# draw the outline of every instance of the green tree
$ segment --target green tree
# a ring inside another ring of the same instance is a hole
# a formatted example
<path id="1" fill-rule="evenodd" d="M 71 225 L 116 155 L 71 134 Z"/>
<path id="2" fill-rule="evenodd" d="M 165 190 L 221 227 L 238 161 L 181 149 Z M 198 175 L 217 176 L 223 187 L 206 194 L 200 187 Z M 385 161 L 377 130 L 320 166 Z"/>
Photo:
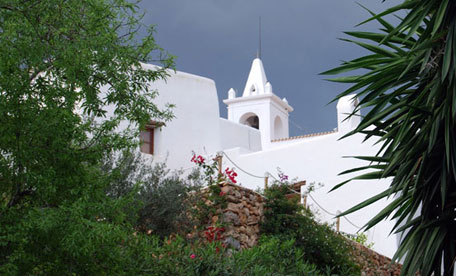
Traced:
<path id="1" fill-rule="evenodd" d="M 357 158 L 371 162 L 367 166 L 351 170 L 346 172 L 369 170 L 354 179 L 374 179 L 391 177 L 391 184 L 388 189 L 356 206 L 341 215 L 353 212 L 382 198 L 392 197 L 391 203 L 367 223 L 366 229 L 387 218 L 396 220 L 395 231 L 404 234 L 399 248 L 395 255 L 395 259 L 403 259 L 404 264 L 402 274 L 413 275 L 419 270 L 424 275 L 453 275 L 456 253 L 456 71 L 456 2 L 447 0 L 407 0 L 378 14 L 371 13 L 372 17 L 364 22 L 376 20 L 382 25 L 381 32 L 346 32 L 353 40 L 345 39 L 369 50 L 369 54 L 343 64 L 339 67 L 328 71 L 323 74 L 336 74 L 361 69 L 352 76 L 339 77 L 331 80 L 353 85 L 336 98 L 358 91 L 361 100 L 356 108 L 370 108 L 358 127 L 347 136 L 358 133 L 365 134 L 366 139 L 374 138 L 383 145 L 376 156 L 362 156 Z M 397 24 L 390 24 L 385 17 L 399 13 L 404 15 Z"/>
<path id="2" fill-rule="evenodd" d="M 1 30 L 0 35 L 0 91 L 1 95 L 0 110 L 0 151 L 1 194 L 9 207 L 16 205 L 27 196 L 39 204 L 57 205 L 71 189 L 76 195 L 78 190 L 84 190 L 88 182 L 84 180 L 83 168 L 99 161 L 101 154 L 127 146 L 131 140 L 128 133 L 113 133 L 121 120 L 128 120 L 141 126 L 154 117 L 165 120 L 171 116 L 168 110 L 160 111 L 151 101 L 157 92 L 149 90 L 148 83 L 166 76 L 166 69 L 148 70 L 143 68 L 140 62 L 153 60 L 151 53 L 157 53 L 167 68 L 173 60 L 163 56 L 163 51 L 155 44 L 151 28 L 140 42 L 136 41 L 140 20 L 136 14 L 137 7 L 127 1 L 119 0 L 75 1 L 18 1 L 9 0 L 1 2 L 0 11 Z M 108 104 L 115 110 L 112 115 L 107 113 Z"/>
<path id="3" fill-rule="evenodd" d="M 169 107 L 161 111 L 152 101 L 158 92 L 150 89 L 149 82 L 166 77 L 166 69 L 173 65 L 173 59 L 156 44 L 153 37 L 153 28 L 143 28 L 136 3 L 123 0 L 62 1 L 58 0 L 35 1 L 3 0 L 0 4 L 0 148 L 0 274 L 71 274 L 107 274 L 111 271 L 127 271 L 141 269 L 132 256 L 139 256 L 128 245 L 132 240 L 130 221 L 124 210 L 131 205 L 131 196 L 127 195 L 115 200 L 105 196 L 110 177 L 100 170 L 101 159 L 138 143 L 136 132 L 118 131 L 120 122 L 128 121 L 136 130 L 152 119 L 166 121 L 172 117 Z M 155 62 L 163 64 L 163 68 L 145 69 L 140 62 Z M 142 39 L 138 38 L 141 29 Z"/>

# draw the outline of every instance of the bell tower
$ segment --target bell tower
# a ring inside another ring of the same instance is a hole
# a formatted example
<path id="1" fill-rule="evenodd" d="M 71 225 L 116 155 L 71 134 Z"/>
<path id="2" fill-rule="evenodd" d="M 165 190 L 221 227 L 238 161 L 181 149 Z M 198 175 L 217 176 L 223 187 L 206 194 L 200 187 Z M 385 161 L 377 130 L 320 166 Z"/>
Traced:
<path id="1" fill-rule="evenodd" d="M 261 134 L 262 149 L 268 148 L 272 139 L 289 138 L 288 119 L 289 113 L 294 110 L 288 103 L 286 99 L 280 99 L 273 91 L 271 83 L 268 82 L 262 62 L 260 58 L 255 58 L 252 63 L 251 69 L 241 98 L 236 96 L 236 92 L 232 87 L 228 92 L 228 99 L 222 101 L 227 104 L 228 112 L 228 120 L 255 128 L 259 130 Z"/>

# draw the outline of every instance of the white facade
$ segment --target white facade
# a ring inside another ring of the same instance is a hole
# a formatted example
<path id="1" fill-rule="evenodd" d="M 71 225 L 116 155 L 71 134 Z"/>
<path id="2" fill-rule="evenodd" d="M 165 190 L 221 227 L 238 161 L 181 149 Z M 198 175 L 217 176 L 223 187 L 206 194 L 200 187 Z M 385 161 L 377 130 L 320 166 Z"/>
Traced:
<path id="1" fill-rule="evenodd" d="M 170 75 L 166 81 L 162 80 L 157 81 L 152 84 L 152 88 L 158 90 L 160 95 L 156 98 L 155 102 L 159 108 L 164 108 L 168 103 L 176 105 L 173 111 L 175 118 L 164 126 L 154 131 L 154 160 L 160 162 L 167 161 L 168 167 L 174 169 L 187 167 L 191 165 L 189 161 L 193 151 L 203 154 L 216 152 L 221 149 L 220 126 L 220 119 L 217 94 L 215 82 L 210 79 L 181 72 L 176 72 L 169 70 Z M 156 67 L 152 65 L 144 65 L 152 70 Z"/>
<path id="2" fill-rule="evenodd" d="M 188 169 L 192 166 L 190 162 L 192 151 L 209 157 L 223 151 L 225 155 L 223 161 L 225 167 L 235 167 L 241 185 L 254 189 L 263 187 L 265 174 L 277 175 L 277 167 L 292 179 L 305 180 L 309 183 L 322 183 L 324 186 L 311 193 L 308 204 L 322 221 L 335 222 L 333 214 L 345 210 L 385 189 L 389 184 L 387 180 L 366 182 L 356 181 L 328 194 L 328 190 L 353 175 L 339 176 L 342 171 L 363 165 L 362 161 L 343 157 L 361 155 L 374 155 L 379 148 L 368 141 L 363 143 L 364 136 L 356 135 L 342 140 L 338 140 L 342 135 L 355 128 L 359 124 L 360 116 L 353 116 L 345 121 L 347 114 L 353 114 L 356 98 L 353 94 L 340 99 L 337 105 L 338 127 L 337 131 L 296 137 L 288 137 L 288 113 L 294 111 L 285 99 L 281 99 L 273 92 L 271 84 L 267 80 L 261 59 L 254 59 L 242 96 L 238 97 L 232 88 L 228 93 L 228 99 L 224 100 L 228 107 L 228 119 L 220 118 L 219 114 L 217 93 L 214 81 L 203 77 L 180 72 L 171 72 L 167 81 L 158 81 L 151 85 L 160 92 L 157 103 L 161 108 L 167 103 L 175 104 L 175 119 L 159 130 L 155 129 L 154 160 L 167 162 L 169 169 Z M 380 223 L 367 233 L 369 241 L 374 243 L 374 250 L 391 257 L 398 247 L 395 235 L 388 236 L 394 223 L 387 221 Z M 340 223 L 341 231 L 353 234 L 380 210 L 387 205 L 387 201 L 383 200 L 369 207 L 343 218 Z M 242 168 L 248 175 L 236 167 Z"/>

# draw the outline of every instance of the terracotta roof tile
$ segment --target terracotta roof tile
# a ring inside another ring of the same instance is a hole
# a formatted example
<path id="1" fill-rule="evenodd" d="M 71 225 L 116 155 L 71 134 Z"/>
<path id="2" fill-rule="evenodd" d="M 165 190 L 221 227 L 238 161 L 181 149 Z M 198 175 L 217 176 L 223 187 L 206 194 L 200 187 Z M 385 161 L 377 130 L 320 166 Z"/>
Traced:
<path id="1" fill-rule="evenodd" d="M 308 138 L 313 137 L 322 136 L 335 133 L 338 131 L 334 130 L 332 131 L 323 132 L 317 133 L 309 134 L 298 136 L 292 136 L 294 137 L 276 139 L 271 140 L 271 142 L 279 142 L 293 140 Z"/>

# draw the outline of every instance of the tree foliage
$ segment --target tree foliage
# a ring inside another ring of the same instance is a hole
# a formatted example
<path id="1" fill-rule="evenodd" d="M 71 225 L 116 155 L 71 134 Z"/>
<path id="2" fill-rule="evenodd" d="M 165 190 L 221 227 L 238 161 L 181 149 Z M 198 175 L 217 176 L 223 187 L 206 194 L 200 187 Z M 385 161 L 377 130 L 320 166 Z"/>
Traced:
<path id="1" fill-rule="evenodd" d="M 152 34 L 153 29 L 149 29 L 141 42 L 134 39 L 141 25 L 136 12 L 137 6 L 124 0 L 68 1 L 37 1 L 7 0 L 0 3 L 0 61 L 0 134 L 0 179 L 2 183 L 0 193 L 10 208 L 26 198 L 33 198 L 37 204 L 58 205 L 69 191 L 75 196 L 89 183 L 85 169 L 98 162 L 101 156 L 111 150 L 124 147 L 133 141 L 126 133 L 113 133 L 121 120 L 128 120 L 139 125 L 145 124 L 152 116 L 165 120 L 170 117 L 169 110 L 161 111 L 151 102 L 157 91 L 150 91 L 149 82 L 166 76 L 166 69 L 150 70 L 143 69 L 140 62 L 152 60 L 154 55 L 164 62 L 166 68 L 173 60 L 163 56 L 163 51 L 155 44 Z M 108 114 L 108 107 L 112 109 Z"/>
<path id="2" fill-rule="evenodd" d="M 323 74 L 336 74 L 362 69 L 351 76 L 337 77 L 332 81 L 353 84 L 336 98 L 342 97 L 356 91 L 362 99 L 356 108 L 370 108 L 358 127 L 347 136 L 359 133 L 365 134 L 366 139 L 375 138 L 383 146 L 376 156 L 363 156 L 357 158 L 371 162 L 368 166 L 347 172 L 370 170 L 356 179 L 374 179 L 391 177 L 392 181 L 388 189 L 349 210 L 342 215 L 353 212 L 382 198 L 392 197 L 391 203 L 367 223 L 366 229 L 387 218 L 396 220 L 395 231 L 403 234 L 400 246 L 394 258 L 404 260 L 403 274 L 412 275 L 419 270 L 424 275 L 453 275 L 456 255 L 456 53 L 456 2 L 447 0 L 407 0 L 378 14 L 369 11 L 372 17 L 364 22 L 377 21 L 382 25 L 380 32 L 345 32 L 355 40 L 345 39 L 371 52 L 364 56 L 347 62 Z M 386 18 L 398 12 L 406 15 L 396 24 L 389 23 Z"/>
<path id="3" fill-rule="evenodd" d="M 137 129 L 153 118 L 164 122 L 172 117 L 169 109 L 160 110 L 152 101 L 158 92 L 150 89 L 149 82 L 166 77 L 166 68 L 172 65 L 173 60 L 154 41 L 152 28 L 147 28 L 143 33 L 136 3 L 122 0 L 63 1 L 51 0 L 42 1 L 2 0 L 0 4 L 0 138 L 0 274 L 15 275 L 41 274 L 46 275 L 97 275 L 134 273 L 141 270 L 141 264 L 135 261 L 135 256 L 141 256 L 140 248 L 146 246 L 143 238 L 134 238 L 132 222 L 128 215 L 133 207 L 131 193 L 119 199 L 108 198 L 105 191 L 112 177 L 100 169 L 103 158 L 123 149 L 136 145 L 138 140 L 135 132 L 118 130 L 120 122 L 128 121 Z M 144 68 L 141 62 L 158 61 L 165 66 L 152 70 Z M 143 38 L 138 40 L 140 31 Z"/>

